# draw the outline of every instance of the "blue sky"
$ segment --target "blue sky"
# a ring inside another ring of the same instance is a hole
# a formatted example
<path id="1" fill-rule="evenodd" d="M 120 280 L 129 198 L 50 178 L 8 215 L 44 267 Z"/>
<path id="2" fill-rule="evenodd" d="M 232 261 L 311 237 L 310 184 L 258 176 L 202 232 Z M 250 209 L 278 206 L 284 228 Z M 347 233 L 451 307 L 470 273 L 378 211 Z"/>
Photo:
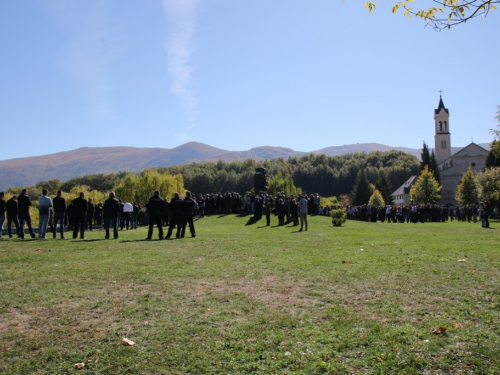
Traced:
<path id="1" fill-rule="evenodd" d="M 300 151 L 314 151 L 325 147 L 356 143 L 375 142 L 393 146 L 421 148 L 423 140 L 433 148 L 434 138 L 433 111 L 439 103 L 439 90 L 443 90 L 443 100 L 449 111 L 453 146 L 466 146 L 473 138 L 476 143 L 491 141 L 490 129 L 495 127 L 496 105 L 500 105 L 500 77 L 498 72 L 500 29 L 500 11 L 442 32 L 436 32 L 421 21 L 390 13 L 391 3 L 379 2 L 377 10 L 369 15 L 362 1 L 318 0 L 314 1 L 168 0 L 133 1 L 129 0 L 3 0 L 0 4 L 0 123 L 3 142 L 0 148 L 0 160 L 46 154 L 84 147 L 121 146 L 173 148 L 189 141 L 203 142 L 226 150 L 244 150 L 263 145 L 288 147 Z"/>

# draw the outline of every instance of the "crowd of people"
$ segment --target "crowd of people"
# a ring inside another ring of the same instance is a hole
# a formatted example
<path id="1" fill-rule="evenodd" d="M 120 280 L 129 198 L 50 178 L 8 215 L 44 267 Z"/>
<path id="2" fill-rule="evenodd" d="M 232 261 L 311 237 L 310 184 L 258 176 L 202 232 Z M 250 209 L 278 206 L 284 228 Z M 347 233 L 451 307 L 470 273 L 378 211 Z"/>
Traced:
<path id="1" fill-rule="evenodd" d="M 73 239 L 85 239 L 85 232 L 103 228 L 106 240 L 112 236 L 118 238 L 120 230 L 137 229 L 138 225 L 149 226 L 147 241 L 152 239 L 154 226 L 158 227 L 158 239 L 170 239 L 175 228 L 175 238 L 183 238 L 188 225 L 192 237 L 196 236 L 194 219 L 214 215 L 240 214 L 253 215 L 256 222 L 264 216 L 269 227 L 272 213 L 278 217 L 278 227 L 290 223 L 296 226 L 300 225 L 300 231 L 308 229 L 307 214 L 328 214 L 328 208 L 320 207 L 320 198 L 318 194 L 287 195 L 281 191 L 274 197 L 264 192 L 255 193 L 250 192 L 244 197 L 235 192 L 199 194 L 197 198 L 188 190 L 182 198 L 179 193 L 175 193 L 173 199 L 162 198 L 159 191 L 155 191 L 152 197 L 142 205 L 135 202 L 123 202 L 117 198 L 114 192 L 109 192 L 109 198 L 95 205 L 92 198 L 86 199 L 86 192 L 81 192 L 77 198 L 67 202 L 61 189 L 52 199 L 48 195 L 48 191 L 44 189 L 38 200 L 38 237 L 32 224 L 30 209 L 33 205 L 27 189 L 22 189 L 20 196 L 13 196 L 5 203 L 4 193 L 0 191 L 0 235 L 6 218 L 9 239 L 16 235 L 20 238 L 25 238 L 25 225 L 31 238 L 47 239 L 48 237 L 66 239 L 65 232 L 71 232 Z M 169 228 L 165 237 L 162 228 Z"/>
<path id="2" fill-rule="evenodd" d="M 38 239 L 45 239 L 51 234 L 54 239 L 59 235 L 61 239 L 65 239 L 65 231 L 71 232 L 73 239 L 85 237 L 85 232 L 97 228 L 105 230 L 105 238 L 109 240 L 112 230 L 115 240 L 119 235 L 118 230 L 134 230 L 140 225 L 149 226 L 147 241 L 152 239 L 154 226 L 158 227 L 158 239 L 169 239 L 176 228 L 175 238 L 183 238 L 188 225 L 192 237 L 196 236 L 194 219 L 206 216 L 234 214 L 253 215 L 255 222 L 265 217 L 267 226 L 270 226 L 272 213 L 278 218 L 277 226 L 282 226 L 290 223 L 294 226 L 300 226 L 299 231 L 308 230 L 307 214 L 329 216 L 331 211 L 341 209 L 345 211 L 347 219 L 372 222 L 413 223 L 456 221 L 481 222 L 483 227 L 489 227 L 489 217 L 498 218 L 498 208 L 490 210 L 489 202 L 482 202 L 476 206 L 401 205 L 375 206 L 368 205 L 354 206 L 335 206 L 321 205 L 321 197 L 317 194 L 308 194 L 303 193 L 296 195 L 278 192 L 275 197 L 264 191 L 258 193 L 248 192 L 245 197 L 235 192 L 199 194 L 197 198 L 188 190 L 182 198 L 178 192 L 169 200 L 160 196 L 160 191 L 155 191 L 150 199 L 144 205 L 133 202 L 122 202 L 112 191 L 104 202 L 94 203 L 92 198 L 86 199 L 85 192 L 81 192 L 78 197 L 67 203 L 60 189 L 52 200 L 46 189 L 38 199 L 39 224 L 38 229 Z M 26 189 L 22 189 L 20 196 L 13 196 L 8 200 L 4 201 L 4 193 L 0 191 L 0 238 L 6 220 L 9 239 L 16 234 L 20 238 L 25 238 L 25 224 L 30 236 L 37 239 L 30 215 L 31 200 Z M 169 228 L 165 237 L 163 227 Z"/>
<path id="3" fill-rule="evenodd" d="M 391 223 L 415 223 L 456 221 L 481 222 L 482 227 L 489 228 L 489 217 L 498 218 L 498 208 L 495 207 L 492 212 L 488 201 L 476 205 L 466 206 L 458 205 L 454 207 L 451 205 L 447 206 L 439 205 L 420 205 L 414 204 L 406 205 L 370 206 L 372 205 L 350 206 L 345 207 L 348 219 L 372 222 L 378 221 Z"/>
<path id="4" fill-rule="evenodd" d="M 53 199 L 48 196 L 48 192 L 44 189 L 38 200 L 38 236 L 36 235 L 31 218 L 30 209 L 33 205 L 27 189 L 23 189 L 19 196 L 14 195 L 8 200 L 4 201 L 5 194 L 0 191 L 0 238 L 2 234 L 4 222 L 7 221 L 7 233 L 10 239 L 16 234 L 21 239 L 25 238 L 25 225 L 31 238 L 47 239 L 50 233 L 55 240 L 59 231 L 60 239 L 66 239 L 65 231 L 72 232 L 73 239 L 85 239 L 85 231 L 91 231 L 95 228 L 105 228 L 105 239 L 110 239 L 110 232 L 113 231 L 113 238 L 118 238 L 118 229 L 129 230 L 137 229 L 141 217 L 142 224 L 151 226 L 148 235 L 150 240 L 154 223 L 159 227 L 159 237 L 163 238 L 163 224 L 169 225 L 169 231 L 166 238 L 170 238 L 173 229 L 177 226 L 177 238 L 184 237 L 186 225 L 190 227 L 191 236 L 195 236 L 193 217 L 195 209 L 195 202 L 191 197 L 191 192 L 186 192 L 186 198 L 181 198 L 177 192 L 171 202 L 158 196 L 160 191 L 155 191 L 153 197 L 142 207 L 134 202 L 123 202 L 116 198 L 114 191 L 109 193 L 109 198 L 95 205 L 92 198 L 86 199 L 86 192 L 80 192 L 78 197 L 68 203 L 60 189 Z"/>

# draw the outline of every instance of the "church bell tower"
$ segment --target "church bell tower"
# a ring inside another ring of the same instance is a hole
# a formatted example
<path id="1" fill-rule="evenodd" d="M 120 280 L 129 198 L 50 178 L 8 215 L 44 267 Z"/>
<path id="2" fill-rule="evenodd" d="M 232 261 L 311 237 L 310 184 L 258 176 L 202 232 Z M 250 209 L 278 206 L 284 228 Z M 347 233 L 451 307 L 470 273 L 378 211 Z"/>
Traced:
<path id="1" fill-rule="evenodd" d="M 438 164 L 451 157 L 451 145 L 450 138 L 451 138 L 449 126 L 449 111 L 444 105 L 441 94 L 440 99 L 438 107 L 434 112 L 435 126 L 435 152 L 436 160 Z"/>

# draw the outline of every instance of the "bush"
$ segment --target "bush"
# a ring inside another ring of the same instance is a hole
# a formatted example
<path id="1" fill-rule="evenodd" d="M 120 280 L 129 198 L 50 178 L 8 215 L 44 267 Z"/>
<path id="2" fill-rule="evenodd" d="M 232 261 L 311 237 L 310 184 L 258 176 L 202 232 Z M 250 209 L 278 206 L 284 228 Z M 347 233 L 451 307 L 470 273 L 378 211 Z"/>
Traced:
<path id="1" fill-rule="evenodd" d="M 336 207 L 330 211 L 330 215 L 332 218 L 332 222 L 333 226 L 340 226 L 344 223 L 346 222 L 347 216 L 346 211 L 342 208 Z"/>

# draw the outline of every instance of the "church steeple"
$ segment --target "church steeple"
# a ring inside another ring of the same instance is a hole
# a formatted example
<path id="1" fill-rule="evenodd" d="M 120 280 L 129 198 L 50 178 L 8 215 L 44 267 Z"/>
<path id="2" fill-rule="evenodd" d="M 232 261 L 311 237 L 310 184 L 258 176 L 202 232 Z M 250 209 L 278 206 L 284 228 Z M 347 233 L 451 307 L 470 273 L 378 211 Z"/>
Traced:
<path id="1" fill-rule="evenodd" d="M 441 96 L 442 91 L 440 91 L 440 100 L 437 108 L 434 112 L 435 128 L 435 154 L 438 164 L 452 156 L 451 155 L 451 136 L 449 126 L 449 110 L 445 106 Z"/>

